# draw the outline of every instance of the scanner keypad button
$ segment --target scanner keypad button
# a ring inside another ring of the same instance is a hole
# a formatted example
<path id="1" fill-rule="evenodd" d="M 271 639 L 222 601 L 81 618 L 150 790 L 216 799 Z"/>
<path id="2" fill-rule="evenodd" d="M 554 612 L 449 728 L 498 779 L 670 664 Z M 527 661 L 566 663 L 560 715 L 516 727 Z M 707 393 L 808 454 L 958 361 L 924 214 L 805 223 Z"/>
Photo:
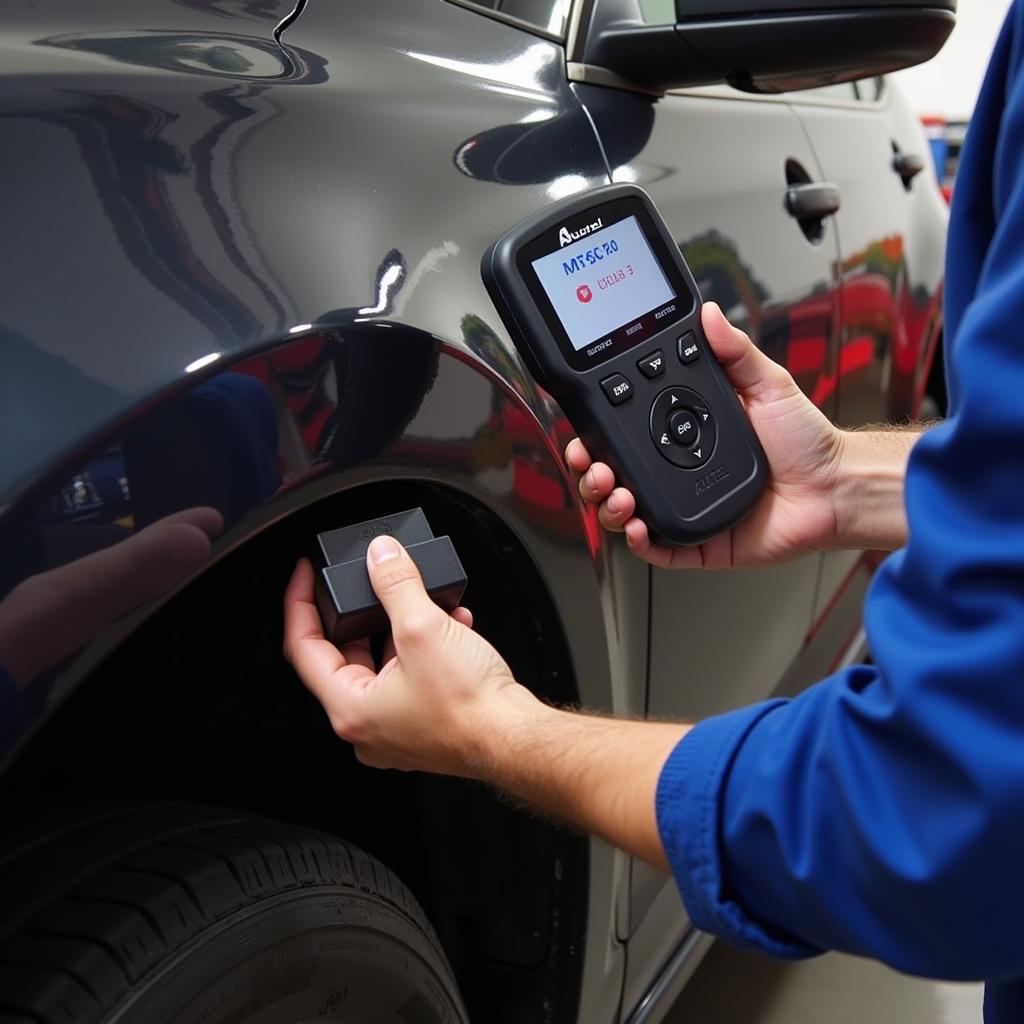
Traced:
<path id="1" fill-rule="evenodd" d="M 691 410 L 684 408 L 671 413 L 668 423 L 670 439 L 678 445 L 685 448 L 693 447 L 696 443 L 700 436 L 697 414 Z"/>
<path id="2" fill-rule="evenodd" d="M 711 459 L 717 440 L 717 425 L 709 407 L 702 397 L 691 388 L 669 387 L 660 392 L 652 404 L 650 415 L 651 438 L 661 455 L 677 467 L 685 469 L 698 469 Z"/>
<path id="3" fill-rule="evenodd" d="M 614 406 L 622 404 L 633 396 L 634 388 L 628 379 L 621 373 L 616 373 L 600 381 L 600 385 L 609 401 Z"/>
<path id="4" fill-rule="evenodd" d="M 645 378 L 649 379 L 653 379 L 663 374 L 665 370 L 665 362 L 662 350 L 659 349 L 649 354 L 637 362 L 638 368 Z"/>
<path id="5" fill-rule="evenodd" d="M 699 358 L 700 354 L 699 344 L 693 331 L 687 331 L 677 339 L 677 351 L 680 362 L 684 364 L 689 364 L 695 361 Z"/>

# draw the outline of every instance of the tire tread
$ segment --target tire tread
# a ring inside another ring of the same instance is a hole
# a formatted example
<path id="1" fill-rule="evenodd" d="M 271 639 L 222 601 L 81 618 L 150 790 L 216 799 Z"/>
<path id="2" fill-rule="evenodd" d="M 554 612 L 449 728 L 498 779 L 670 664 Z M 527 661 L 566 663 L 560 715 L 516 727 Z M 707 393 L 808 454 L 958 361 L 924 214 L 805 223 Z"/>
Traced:
<path id="1" fill-rule="evenodd" d="M 323 885 L 348 887 L 384 900 L 436 947 L 438 938 L 412 895 L 389 869 L 362 851 L 329 835 L 264 819 L 202 807 L 144 805 L 118 814 L 105 808 L 88 820 L 54 826 L 47 841 L 30 835 L 18 844 L 18 854 L 0 854 L 6 877 L 0 900 L 0 921 L 5 908 L 18 925 L 0 929 L 0 1024 L 90 1024 L 172 951 L 223 918 L 272 894 Z M 32 894 L 31 884 L 49 876 L 51 887 L 45 898 Z M 64 877 L 63 884 L 52 887 L 54 877 Z M 450 967 L 441 959 L 450 982 Z"/>

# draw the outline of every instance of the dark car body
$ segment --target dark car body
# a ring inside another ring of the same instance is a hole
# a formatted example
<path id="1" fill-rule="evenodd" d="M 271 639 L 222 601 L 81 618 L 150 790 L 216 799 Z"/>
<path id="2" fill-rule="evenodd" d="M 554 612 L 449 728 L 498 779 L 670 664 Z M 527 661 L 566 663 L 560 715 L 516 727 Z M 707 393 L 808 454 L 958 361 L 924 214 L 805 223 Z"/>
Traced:
<path id="1" fill-rule="evenodd" d="M 35 801 L 122 798 L 200 800 L 324 828 L 368 848 L 409 883 L 439 930 L 471 1011 L 480 1020 L 656 1020 L 706 944 L 689 926 L 672 882 L 598 841 L 567 834 L 459 783 L 372 772 L 356 763 L 280 658 L 280 595 L 292 567 L 319 530 L 418 505 L 457 546 L 470 579 L 466 601 L 522 679 L 546 697 L 632 715 L 697 717 L 806 685 L 863 650 L 859 606 L 873 568 L 869 556 L 826 554 L 761 572 L 663 574 L 634 559 L 579 500 L 560 453 L 575 431 L 524 368 L 479 279 L 480 254 L 510 226 L 554 199 L 614 180 L 639 183 L 654 199 L 702 288 L 840 424 L 913 417 L 940 337 L 944 207 L 930 174 L 906 182 L 892 169 L 894 151 L 925 151 L 921 126 L 885 81 L 765 98 L 714 86 L 661 97 L 568 79 L 559 4 L 508 19 L 467 2 L 310 3 L 290 24 L 291 0 L 156 0 L 143 4 L 41 0 L 8 9 L 0 41 L 0 171 L 4 232 L 0 272 L 0 655 L 33 636 L 23 724 L 3 755 L 0 810 Z M 47 577 L 195 505 L 217 507 L 226 525 L 203 565 L 143 566 L 130 591 L 96 573 Z M 813 241 L 782 204 L 788 184 L 824 180 L 838 184 L 843 206 Z"/>

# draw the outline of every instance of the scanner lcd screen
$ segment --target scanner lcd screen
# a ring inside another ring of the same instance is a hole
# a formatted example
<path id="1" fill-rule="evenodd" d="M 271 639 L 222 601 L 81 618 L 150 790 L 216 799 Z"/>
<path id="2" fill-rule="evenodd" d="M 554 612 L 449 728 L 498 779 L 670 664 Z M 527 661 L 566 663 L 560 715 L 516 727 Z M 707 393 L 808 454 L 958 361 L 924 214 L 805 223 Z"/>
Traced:
<path id="1" fill-rule="evenodd" d="M 532 266 L 573 348 L 577 351 L 604 337 L 624 333 L 625 339 L 637 334 L 648 335 L 655 323 L 646 324 L 672 303 L 676 296 L 635 216 L 628 217 L 587 234 L 573 242 L 532 262 Z"/>

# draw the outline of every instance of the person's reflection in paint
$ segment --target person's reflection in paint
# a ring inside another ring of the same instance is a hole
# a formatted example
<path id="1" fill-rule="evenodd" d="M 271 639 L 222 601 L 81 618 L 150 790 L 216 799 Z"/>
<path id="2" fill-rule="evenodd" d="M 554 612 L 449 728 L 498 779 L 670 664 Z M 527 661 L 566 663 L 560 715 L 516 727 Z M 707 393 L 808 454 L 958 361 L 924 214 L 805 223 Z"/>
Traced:
<path id="1" fill-rule="evenodd" d="M 270 498 L 280 485 L 278 413 L 265 383 L 247 374 L 228 371 L 211 378 L 180 399 L 154 411 L 124 436 L 124 452 L 136 527 L 159 521 L 184 507 L 209 506 L 217 509 L 228 527 L 235 525 L 250 511 Z"/>
<path id="2" fill-rule="evenodd" d="M 25 692 L 31 683 L 67 658 L 102 629 L 134 609 L 165 595 L 194 574 L 209 557 L 212 539 L 223 529 L 223 519 L 214 508 L 197 507 L 183 510 L 154 523 L 125 540 L 60 567 L 28 577 L 12 589 L 0 603 L 0 759 L 14 743 L 28 722 Z"/>
<path id="3" fill-rule="evenodd" d="M 54 670 L 106 627 L 134 610 L 161 598 L 194 576 L 209 558 L 212 539 L 272 496 L 280 485 L 277 418 L 273 400 L 263 382 L 238 372 L 223 372 L 198 385 L 191 392 L 155 410 L 125 434 L 116 450 L 123 456 L 124 503 L 111 501 L 85 516 L 72 509 L 69 518 L 44 506 L 36 515 L 36 528 L 45 539 L 35 560 L 20 568 L 20 579 L 0 601 L 0 759 L 10 749 L 35 713 L 46 703 Z M 101 455 L 81 468 L 99 480 L 104 472 Z"/>

